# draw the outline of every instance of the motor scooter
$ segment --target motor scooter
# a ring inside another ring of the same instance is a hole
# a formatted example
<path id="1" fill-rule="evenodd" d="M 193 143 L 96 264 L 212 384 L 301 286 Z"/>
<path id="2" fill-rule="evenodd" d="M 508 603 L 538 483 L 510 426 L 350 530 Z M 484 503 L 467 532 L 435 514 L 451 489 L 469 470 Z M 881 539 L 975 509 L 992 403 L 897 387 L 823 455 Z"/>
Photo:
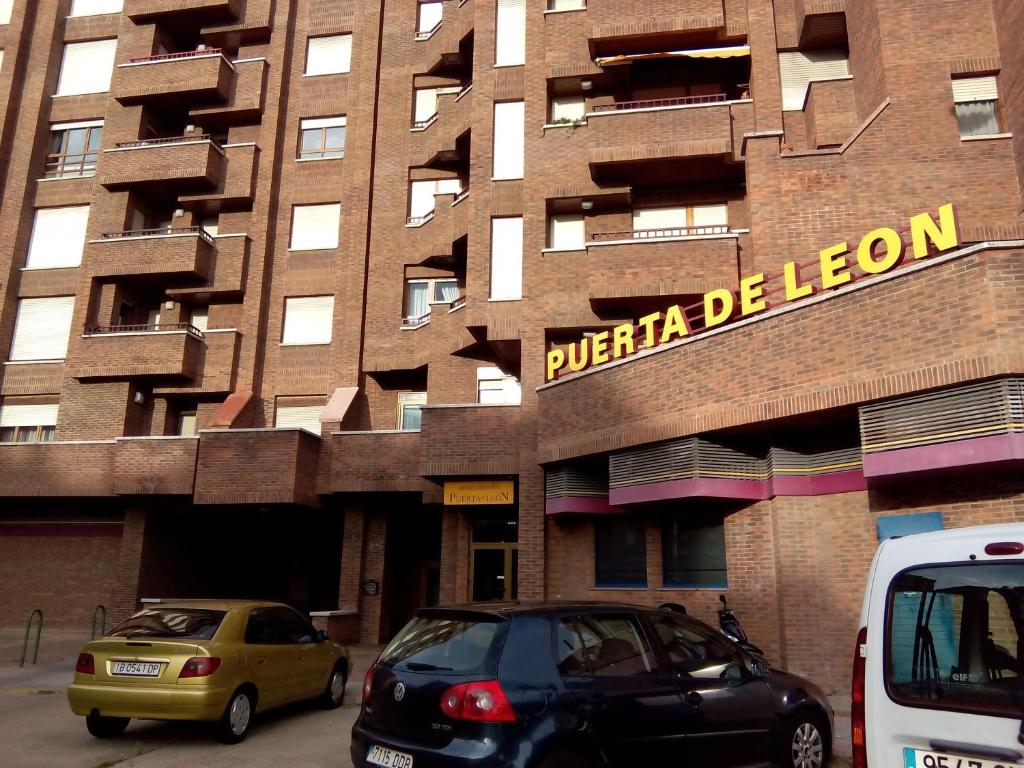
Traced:
<path id="1" fill-rule="evenodd" d="M 726 598 L 724 594 L 719 594 L 719 600 L 723 607 L 718 612 L 720 631 L 723 635 L 733 641 L 752 654 L 763 659 L 765 654 L 762 649 L 749 642 L 747 635 L 740 625 L 739 621 L 734 612 L 728 607 Z"/>

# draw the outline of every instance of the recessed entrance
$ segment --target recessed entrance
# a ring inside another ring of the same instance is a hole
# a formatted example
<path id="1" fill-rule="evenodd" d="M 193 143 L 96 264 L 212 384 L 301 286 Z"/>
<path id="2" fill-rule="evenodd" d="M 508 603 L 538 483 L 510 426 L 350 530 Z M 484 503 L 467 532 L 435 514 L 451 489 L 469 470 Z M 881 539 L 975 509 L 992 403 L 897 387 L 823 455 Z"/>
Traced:
<path id="1" fill-rule="evenodd" d="M 472 521 L 470 553 L 471 593 L 473 602 L 512 600 L 517 599 L 518 563 L 518 522 L 514 514 L 498 515 L 489 512 L 486 517 L 481 517 Z"/>

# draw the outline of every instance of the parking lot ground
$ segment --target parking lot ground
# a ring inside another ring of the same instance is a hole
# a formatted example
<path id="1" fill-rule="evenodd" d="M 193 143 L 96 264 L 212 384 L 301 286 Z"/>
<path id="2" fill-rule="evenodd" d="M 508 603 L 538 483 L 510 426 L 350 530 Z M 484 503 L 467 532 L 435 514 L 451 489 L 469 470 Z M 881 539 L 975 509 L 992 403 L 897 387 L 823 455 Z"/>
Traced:
<path id="1" fill-rule="evenodd" d="M 292 764 L 316 767 L 350 768 L 349 733 L 357 714 L 362 677 L 379 648 L 352 648 L 353 668 L 346 691 L 345 706 L 328 712 L 308 703 L 287 708 L 255 718 L 249 737 L 242 744 L 229 746 L 218 743 L 210 727 L 195 723 L 133 722 L 122 737 L 112 740 L 97 740 L 87 733 L 83 719 L 70 713 L 65 694 L 79 650 L 88 638 L 78 633 L 48 632 L 41 646 L 39 664 L 18 668 L 23 633 L 0 630 L 0 766 L 15 768 L 175 768 L 186 764 L 192 768 L 274 768 Z M 829 768 L 847 768 L 849 719 L 838 714 L 836 723 L 838 756 Z"/>

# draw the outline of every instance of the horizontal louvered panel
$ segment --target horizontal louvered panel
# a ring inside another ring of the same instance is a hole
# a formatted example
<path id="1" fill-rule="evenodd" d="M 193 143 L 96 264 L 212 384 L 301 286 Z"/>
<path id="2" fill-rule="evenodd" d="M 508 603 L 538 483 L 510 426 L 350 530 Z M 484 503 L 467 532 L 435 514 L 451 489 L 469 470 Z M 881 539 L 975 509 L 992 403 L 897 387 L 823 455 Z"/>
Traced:
<path id="1" fill-rule="evenodd" d="M 780 448 L 772 448 L 770 458 L 773 474 L 788 475 L 815 475 L 846 471 L 862 467 L 861 451 L 859 445 L 845 448 L 804 454 Z"/>
<path id="2" fill-rule="evenodd" d="M 762 479 L 768 476 L 768 462 L 763 458 L 747 454 L 732 448 L 707 441 L 699 438 L 697 442 L 698 458 L 698 476 L 749 479 Z"/>
<path id="3" fill-rule="evenodd" d="M 545 494 L 547 498 L 586 496 L 606 497 L 608 493 L 608 481 L 606 471 L 602 472 L 599 467 L 585 467 L 563 466 L 554 469 L 548 470 L 545 477 Z"/>
<path id="4" fill-rule="evenodd" d="M 1021 379 L 1003 379 L 861 407 L 860 420 L 863 451 L 867 453 L 1014 432 L 1024 431 L 1024 390 Z"/>
<path id="5" fill-rule="evenodd" d="M 611 454 L 609 462 L 609 484 L 612 488 L 696 477 L 697 472 L 696 441 L 695 437 L 682 439 Z"/>

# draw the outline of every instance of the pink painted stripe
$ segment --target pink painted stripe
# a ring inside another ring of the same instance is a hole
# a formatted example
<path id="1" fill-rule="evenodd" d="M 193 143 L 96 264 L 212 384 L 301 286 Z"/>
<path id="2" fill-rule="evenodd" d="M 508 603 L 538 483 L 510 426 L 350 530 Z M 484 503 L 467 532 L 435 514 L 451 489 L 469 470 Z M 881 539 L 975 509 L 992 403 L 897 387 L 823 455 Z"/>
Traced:
<path id="1" fill-rule="evenodd" d="M 771 482 L 771 496 L 809 496 L 826 495 L 858 491 L 867 489 L 867 481 L 863 471 L 858 469 L 819 475 L 774 475 Z"/>
<path id="2" fill-rule="evenodd" d="M 121 537 L 123 533 L 123 524 L 119 523 L 41 522 L 37 523 L 27 522 L 0 522 L 0 537 L 50 537 L 54 536 L 67 537 Z"/>
<path id="3" fill-rule="evenodd" d="M 757 500 L 770 498 L 770 485 L 768 481 L 715 478 L 691 478 L 610 489 L 609 500 L 612 505 L 621 505 L 672 499 L 700 497 Z"/>
<path id="4" fill-rule="evenodd" d="M 864 475 L 869 478 L 890 476 L 924 471 L 957 468 L 991 463 L 1024 460 L 1024 434 L 1012 433 L 881 452 L 864 455 Z"/>
<path id="5" fill-rule="evenodd" d="M 575 514 L 621 514 L 629 511 L 609 504 L 607 497 L 568 496 L 546 499 L 545 510 L 546 515 Z"/>

